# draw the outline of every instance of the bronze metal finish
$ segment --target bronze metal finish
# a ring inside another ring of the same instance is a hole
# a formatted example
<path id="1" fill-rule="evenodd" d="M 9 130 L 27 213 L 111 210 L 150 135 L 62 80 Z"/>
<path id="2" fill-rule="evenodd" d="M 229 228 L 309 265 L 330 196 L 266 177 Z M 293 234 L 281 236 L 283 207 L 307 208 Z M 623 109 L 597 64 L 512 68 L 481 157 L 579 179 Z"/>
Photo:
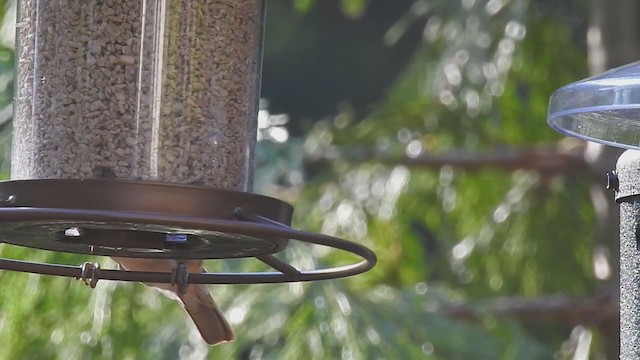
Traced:
<path id="1" fill-rule="evenodd" d="M 254 257 L 273 268 L 277 272 L 188 274 L 188 284 L 272 283 L 321 280 L 354 275 L 368 271 L 376 262 L 375 254 L 366 247 L 334 237 L 297 230 L 290 227 L 293 208 L 287 203 L 268 197 L 247 193 L 193 186 L 131 181 L 95 180 L 19 180 L 0 183 L 0 221 L 0 241 L 10 244 L 47 250 L 106 256 L 187 259 L 220 259 L 246 257 Z M 117 270 L 37 263 L 0 258 L 0 269 L 90 279 L 93 284 L 99 279 L 171 283 L 173 278 L 171 273 L 128 272 Z M 361 262 L 339 267 L 301 271 L 273 255 L 285 248 L 290 240 L 325 246 L 351 253 L 361 258 Z"/>

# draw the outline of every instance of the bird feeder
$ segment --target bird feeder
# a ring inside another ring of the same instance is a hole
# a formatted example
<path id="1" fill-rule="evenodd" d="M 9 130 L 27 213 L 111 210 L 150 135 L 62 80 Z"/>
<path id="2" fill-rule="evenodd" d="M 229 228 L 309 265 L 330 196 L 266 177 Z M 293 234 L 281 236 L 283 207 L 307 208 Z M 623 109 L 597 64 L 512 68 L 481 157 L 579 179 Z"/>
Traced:
<path id="1" fill-rule="evenodd" d="M 615 191 L 615 199 L 620 205 L 620 327 L 621 335 L 620 360 L 634 360 L 640 358 L 640 153 L 640 91 L 640 62 L 636 62 L 575 83 L 569 84 L 559 89 L 551 96 L 548 114 L 548 123 L 555 129 L 567 135 L 612 146 L 628 149 L 619 157 L 615 171 L 607 174 L 607 187 Z"/>
<path id="2" fill-rule="evenodd" d="M 631 149 L 640 149 L 640 62 L 636 62 L 609 71 L 565 86 L 559 89 L 550 98 L 548 122 L 551 127 L 566 135 L 617 147 Z"/>
<path id="3" fill-rule="evenodd" d="M 16 90 L 11 181 L 0 182 L 0 242 L 46 250 L 90 255 L 188 260 L 203 259 L 256 258 L 275 270 L 256 273 L 191 273 L 184 280 L 190 284 L 272 283 L 329 279 L 359 274 L 374 267 L 376 255 L 363 246 L 334 237 L 291 229 L 292 206 L 280 200 L 251 193 L 251 188 L 258 107 L 265 6 L 262 0 L 199 0 L 183 1 L 81 0 L 53 1 L 19 0 L 16 57 Z M 0 269 L 91 279 L 93 284 L 99 279 L 161 283 L 176 282 L 175 273 L 154 273 L 37 263 L 12 259 L 0 259 Z M 292 241 L 321 245 L 351 253 L 362 259 L 349 265 L 318 269 L 298 269 L 276 256 Z"/>

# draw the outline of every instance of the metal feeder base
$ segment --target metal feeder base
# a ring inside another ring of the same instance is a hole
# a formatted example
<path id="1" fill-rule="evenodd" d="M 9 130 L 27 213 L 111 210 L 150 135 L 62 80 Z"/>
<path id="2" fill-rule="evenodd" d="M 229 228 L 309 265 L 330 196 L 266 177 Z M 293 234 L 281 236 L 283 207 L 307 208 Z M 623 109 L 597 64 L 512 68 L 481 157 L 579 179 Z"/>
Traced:
<path id="1" fill-rule="evenodd" d="M 376 261 L 375 254 L 365 247 L 338 238 L 296 230 L 290 227 L 293 208 L 287 203 L 268 197 L 248 193 L 184 185 L 131 181 L 93 180 L 27 180 L 0 182 L 0 221 L 0 242 L 46 250 L 93 255 L 187 260 L 192 259 L 220 259 L 254 257 L 278 271 L 259 273 L 189 274 L 189 283 L 209 284 L 230 283 L 265 283 L 318 280 L 355 275 L 371 269 Z M 286 248 L 290 239 L 308 243 L 322 245 L 352 253 L 364 259 L 358 263 L 341 267 L 307 271 L 300 271 L 272 255 Z M 87 268 L 0 259 L 0 269 L 74 277 L 86 277 Z M 96 269 L 90 277 L 114 280 L 170 283 L 174 280 L 171 273 L 151 273 Z"/>

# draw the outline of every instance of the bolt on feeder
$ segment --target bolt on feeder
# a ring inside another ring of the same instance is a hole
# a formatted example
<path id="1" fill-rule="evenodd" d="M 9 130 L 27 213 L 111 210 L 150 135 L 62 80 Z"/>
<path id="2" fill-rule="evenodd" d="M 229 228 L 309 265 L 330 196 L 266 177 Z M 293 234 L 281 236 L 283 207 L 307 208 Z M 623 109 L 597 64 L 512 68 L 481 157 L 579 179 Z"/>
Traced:
<path id="1" fill-rule="evenodd" d="M 607 186 L 615 191 L 616 202 L 620 203 L 620 307 L 621 359 L 626 360 L 640 359 L 640 122 L 640 62 L 635 62 L 565 86 L 559 89 L 551 96 L 548 114 L 548 124 L 563 134 L 612 146 L 628 149 L 619 157 L 615 172 L 607 173 Z"/>
<path id="2" fill-rule="evenodd" d="M 11 181 L 0 182 L 0 242 L 46 250 L 93 255 L 186 260 L 197 259 L 255 258 L 276 270 L 262 273 L 190 273 L 187 284 L 271 283 L 331 279 L 362 273 L 374 267 L 376 255 L 365 247 L 338 238 L 291 229 L 292 206 L 279 200 L 250 193 L 256 132 L 265 8 L 263 0 L 198 0 L 184 1 L 82 0 L 52 1 L 18 0 L 16 90 Z M 176 274 L 96 269 L 87 275 L 81 267 L 0 259 L 0 269 L 73 277 L 91 277 L 94 283 L 99 279 L 171 283 Z M 335 268 L 297 269 L 276 256 L 292 240 L 335 248 L 361 257 L 361 261 Z"/>

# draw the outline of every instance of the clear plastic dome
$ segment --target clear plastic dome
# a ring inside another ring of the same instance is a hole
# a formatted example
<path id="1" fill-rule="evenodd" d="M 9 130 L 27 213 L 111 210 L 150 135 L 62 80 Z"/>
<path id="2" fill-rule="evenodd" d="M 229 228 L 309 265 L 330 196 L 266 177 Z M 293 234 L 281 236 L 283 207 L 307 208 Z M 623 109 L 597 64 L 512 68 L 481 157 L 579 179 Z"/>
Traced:
<path id="1" fill-rule="evenodd" d="M 547 121 L 552 128 L 566 135 L 617 147 L 633 149 L 640 149 L 640 62 L 635 62 L 577 82 L 569 84 L 555 91 L 550 98 Z"/>

